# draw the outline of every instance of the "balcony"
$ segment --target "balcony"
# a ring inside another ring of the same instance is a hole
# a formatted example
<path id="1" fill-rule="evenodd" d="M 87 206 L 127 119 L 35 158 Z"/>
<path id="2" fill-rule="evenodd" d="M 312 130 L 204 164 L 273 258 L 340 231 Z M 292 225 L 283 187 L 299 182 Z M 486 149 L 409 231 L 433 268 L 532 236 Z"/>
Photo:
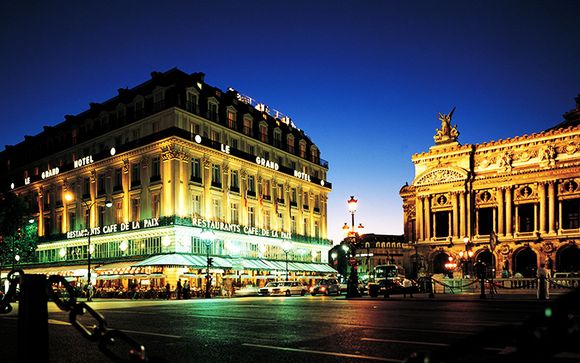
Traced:
<path id="1" fill-rule="evenodd" d="M 256 197 L 256 193 L 257 192 L 253 191 L 248 190 L 247 193 L 248 196 L 255 198 Z"/>
<path id="2" fill-rule="evenodd" d="M 150 178 L 150 183 L 160 182 L 159 181 L 161 180 L 161 176 L 159 175 L 152 175 Z"/>
<path id="3" fill-rule="evenodd" d="M 202 179 L 201 177 L 191 176 L 190 178 L 190 182 L 199 183 L 197 184 L 202 184 Z"/>
<path id="4" fill-rule="evenodd" d="M 240 193 L 238 192 L 240 191 L 238 186 L 231 186 L 230 188 L 230 192 L 236 193 Z"/>

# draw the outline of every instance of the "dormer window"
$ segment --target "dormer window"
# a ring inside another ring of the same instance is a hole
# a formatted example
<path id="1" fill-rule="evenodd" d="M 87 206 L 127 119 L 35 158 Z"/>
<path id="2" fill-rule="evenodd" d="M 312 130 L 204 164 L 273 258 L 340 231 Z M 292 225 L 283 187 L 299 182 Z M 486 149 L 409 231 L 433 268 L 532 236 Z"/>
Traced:
<path id="1" fill-rule="evenodd" d="M 237 129 L 236 114 L 236 113 L 232 108 L 228 108 L 227 113 L 227 124 L 228 128 L 233 129 Z"/>
<path id="2" fill-rule="evenodd" d="M 311 158 L 310 160 L 314 163 L 318 164 L 319 162 L 319 151 L 316 146 L 312 146 L 311 149 Z"/>
<path id="3" fill-rule="evenodd" d="M 135 118 L 139 118 L 143 116 L 144 112 L 144 100 L 141 98 L 135 100 L 134 105 Z"/>
<path id="4" fill-rule="evenodd" d="M 212 101 L 208 101 L 208 108 L 207 117 L 208 119 L 216 122 L 219 121 L 218 118 L 218 105 L 216 102 Z"/>
<path id="5" fill-rule="evenodd" d="M 77 139 L 78 135 L 78 131 L 76 128 L 72 130 L 71 135 L 71 141 L 73 145 L 76 145 L 78 140 Z"/>
<path id="6" fill-rule="evenodd" d="M 164 91 L 162 90 L 158 90 L 154 92 L 153 97 L 153 107 L 154 111 L 158 111 L 162 110 L 165 106 L 164 97 Z"/>
<path id="7" fill-rule="evenodd" d="M 304 140 L 301 140 L 299 144 L 299 156 L 302 158 L 306 158 L 306 142 L 305 144 Z"/>
<path id="8" fill-rule="evenodd" d="M 281 147 L 281 143 L 282 135 L 281 131 L 279 128 L 275 128 L 273 133 L 274 141 L 273 139 L 274 146 L 279 148 Z"/>
<path id="9" fill-rule="evenodd" d="M 267 143 L 268 141 L 268 128 L 266 123 L 265 122 L 261 122 L 259 126 L 260 136 L 260 141 Z"/>
<path id="10" fill-rule="evenodd" d="M 244 123 L 243 132 L 245 135 L 252 136 L 253 132 L 252 125 L 252 120 L 248 118 L 244 118 Z"/>
<path id="11" fill-rule="evenodd" d="M 193 113 L 198 114 L 199 114 L 198 101 L 199 97 L 198 94 L 190 90 L 189 89 L 186 95 L 186 110 Z"/>
<path id="12" fill-rule="evenodd" d="M 295 149 L 294 136 L 290 134 L 289 136 L 288 134 L 287 142 L 288 152 L 291 153 L 295 153 Z"/>

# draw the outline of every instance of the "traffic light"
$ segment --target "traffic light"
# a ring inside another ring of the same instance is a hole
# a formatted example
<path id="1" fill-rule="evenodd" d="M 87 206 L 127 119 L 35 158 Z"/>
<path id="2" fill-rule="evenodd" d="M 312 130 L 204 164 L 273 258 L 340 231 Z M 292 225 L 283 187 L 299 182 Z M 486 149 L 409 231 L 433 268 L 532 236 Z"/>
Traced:
<path id="1" fill-rule="evenodd" d="M 208 266 L 211 267 L 213 266 L 214 259 L 211 257 L 209 257 L 207 263 L 208 261 Z"/>

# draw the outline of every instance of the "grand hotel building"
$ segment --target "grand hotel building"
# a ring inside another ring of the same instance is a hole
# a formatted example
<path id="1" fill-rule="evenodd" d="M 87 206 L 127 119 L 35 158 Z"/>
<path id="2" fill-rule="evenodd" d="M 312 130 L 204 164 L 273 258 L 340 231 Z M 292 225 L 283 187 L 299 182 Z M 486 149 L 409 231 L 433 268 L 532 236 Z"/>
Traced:
<path id="1" fill-rule="evenodd" d="M 479 144 L 461 145 L 457 140 L 459 133 L 456 126 L 451 125 L 452 113 L 440 116 L 441 126 L 434 138 L 436 143 L 426 152 L 413 155 L 412 160 L 415 166 L 415 178 L 411 185 L 406 185 L 399 191 L 403 200 L 405 237 L 416 246 L 413 261 L 434 273 L 446 273 L 445 264 L 451 258 L 458 264 L 480 260 L 486 263 L 490 274 L 502 275 L 519 273 L 525 277 L 533 277 L 539 265 L 545 262 L 555 271 L 580 271 L 580 95 L 576 100 L 576 108 L 564 114 L 565 121 L 543 132 Z M 467 247 L 475 254 L 470 261 L 465 261 Z"/>
<path id="2" fill-rule="evenodd" d="M 328 163 L 320 158 L 320 150 L 288 117 L 230 89 L 226 92 L 206 84 L 202 73 L 186 74 L 176 68 L 163 73 L 153 72 L 150 80 L 131 89 L 118 89 L 118 95 L 102 103 L 90 103 L 90 109 L 75 116 L 65 116 L 65 121 L 53 127 L 45 126 L 44 131 L 14 146 L 9 146 L 0 154 L 2 185 L 27 201 L 38 224 L 39 242 L 35 263 L 23 265 L 28 272 L 57 273 L 86 280 L 88 234 L 93 265 L 92 279 L 113 280 L 126 287 L 128 283 L 140 282 L 160 286 L 169 282 L 173 287 L 180 278 L 190 280 L 193 285 L 202 286 L 207 252 L 213 258 L 212 275 L 218 284 L 228 278 L 235 278 L 238 282 L 260 284 L 267 280 L 285 277 L 287 260 L 291 278 L 309 280 L 335 271 L 326 264 L 331 243 L 327 238 L 327 197 L 332 185 L 327 181 Z M 201 239 L 204 228 L 214 232 L 212 241 Z M 74 195 L 70 202 L 65 195 Z"/>

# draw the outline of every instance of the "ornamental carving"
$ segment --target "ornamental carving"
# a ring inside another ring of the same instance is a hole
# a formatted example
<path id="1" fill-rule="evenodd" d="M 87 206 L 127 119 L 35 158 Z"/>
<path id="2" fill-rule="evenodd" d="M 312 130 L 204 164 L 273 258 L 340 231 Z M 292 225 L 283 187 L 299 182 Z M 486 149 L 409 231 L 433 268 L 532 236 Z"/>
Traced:
<path id="1" fill-rule="evenodd" d="M 510 171 L 512 167 L 513 156 L 512 158 L 512 156 L 508 151 L 504 152 L 500 155 L 499 156 L 497 160 L 497 164 L 499 168 L 504 170 L 505 171 Z"/>
<path id="2" fill-rule="evenodd" d="M 414 183 L 415 186 L 426 185 L 431 184 L 446 183 L 458 181 L 463 181 L 466 179 L 466 175 L 454 170 L 446 169 L 442 169 L 438 170 L 435 170 L 427 173 Z"/>
<path id="3" fill-rule="evenodd" d="M 211 163 L 210 159 L 208 155 L 204 155 L 201 160 L 204 167 L 204 168 L 209 170 L 211 167 L 212 166 Z"/>
<path id="4" fill-rule="evenodd" d="M 546 241 L 542 243 L 539 250 L 545 254 L 550 254 L 554 252 L 555 251 L 555 247 L 553 243 L 550 241 Z"/>
<path id="5" fill-rule="evenodd" d="M 496 200 L 495 195 L 491 190 L 483 190 L 477 192 L 475 201 L 477 206 L 478 205 L 486 205 L 495 204 Z"/>
<path id="6" fill-rule="evenodd" d="M 572 141 L 562 148 L 562 152 L 567 154 L 570 155 L 575 154 L 578 149 L 578 144 Z"/>
<path id="7" fill-rule="evenodd" d="M 507 244 L 506 243 L 502 243 L 499 247 L 499 252 L 504 256 L 509 256 L 512 251 L 511 247 Z"/>
<path id="8" fill-rule="evenodd" d="M 123 167 L 123 173 L 125 174 L 129 174 L 130 164 L 128 159 L 123 159 L 123 164 L 122 169 Z"/>
<path id="9" fill-rule="evenodd" d="M 529 185 L 526 185 L 519 188 L 515 190 L 515 196 L 514 200 L 526 200 L 535 199 L 537 195 L 536 192 L 535 188 L 533 188 Z"/>
<path id="10" fill-rule="evenodd" d="M 240 176 L 242 180 L 246 180 L 247 176 L 247 171 L 245 169 L 241 169 L 240 172 Z"/>
<path id="11" fill-rule="evenodd" d="M 441 122 L 441 129 L 436 129 L 436 133 L 434 137 L 434 140 L 437 146 L 438 145 L 450 143 L 456 141 L 459 135 L 459 133 L 457 129 L 457 125 L 453 126 L 451 124 L 451 120 L 456 107 L 454 107 L 449 114 L 443 114 L 439 113 L 438 118 Z"/>
<path id="12" fill-rule="evenodd" d="M 162 154 L 161 152 L 162 161 L 174 160 L 176 159 L 183 160 L 187 160 L 189 159 L 189 155 L 183 150 L 183 148 L 175 144 L 171 144 L 166 146 L 162 146 L 161 148 Z"/>
<path id="13" fill-rule="evenodd" d="M 96 183 L 97 177 L 96 171 L 94 170 L 93 169 L 90 173 L 90 183 L 92 184 Z"/>
<path id="14" fill-rule="evenodd" d="M 557 153 L 555 148 L 551 145 L 548 145 L 539 150 L 539 156 L 538 154 L 540 161 L 541 165 L 546 166 L 554 166 L 555 164 L 555 160 Z"/>
<path id="15" fill-rule="evenodd" d="M 433 200 L 433 206 L 435 207 L 439 206 L 440 207 L 447 206 L 451 204 L 451 199 L 445 194 L 438 194 L 440 195 L 436 195 Z"/>
<path id="16" fill-rule="evenodd" d="M 570 180 L 565 180 L 559 184 L 558 192 L 560 195 L 573 194 L 580 192 L 579 188 L 580 184 L 580 180 L 576 179 L 568 179 Z"/>
<path id="17" fill-rule="evenodd" d="M 229 165 L 228 161 L 224 161 L 222 165 L 223 172 L 224 174 L 228 174 L 229 170 Z"/>
<path id="18" fill-rule="evenodd" d="M 150 158 L 147 156 L 143 156 L 141 160 L 141 164 L 144 169 L 147 169 L 149 167 L 150 163 Z"/>

